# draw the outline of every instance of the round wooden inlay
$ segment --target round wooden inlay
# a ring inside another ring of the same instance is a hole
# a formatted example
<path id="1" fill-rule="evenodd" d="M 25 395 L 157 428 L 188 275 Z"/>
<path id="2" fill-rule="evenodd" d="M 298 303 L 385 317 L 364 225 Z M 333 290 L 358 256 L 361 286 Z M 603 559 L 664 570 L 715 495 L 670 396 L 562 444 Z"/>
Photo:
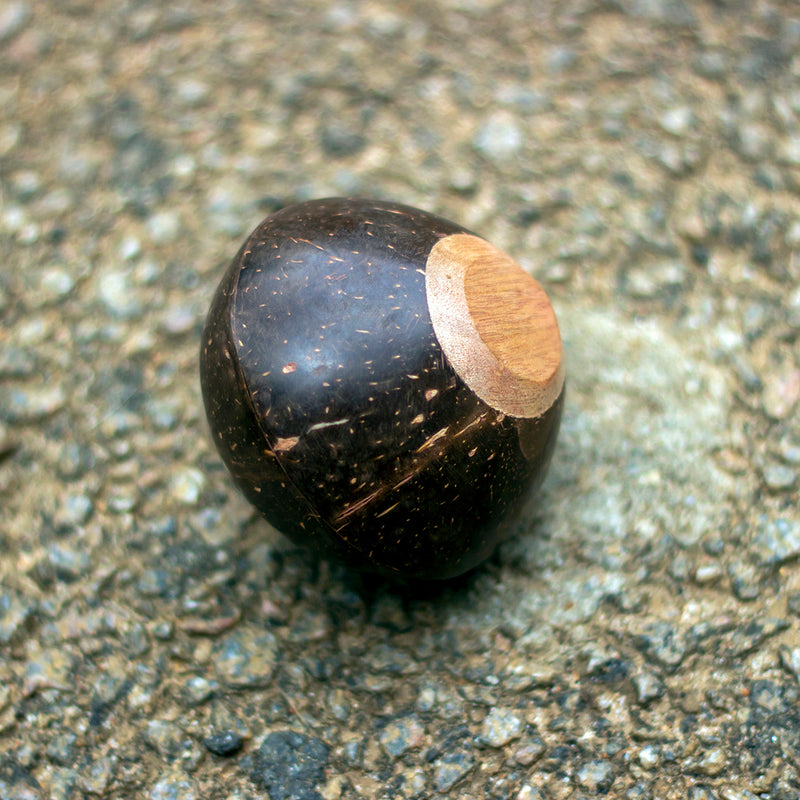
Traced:
<path id="1" fill-rule="evenodd" d="M 549 409 L 561 393 L 565 375 L 562 343 L 554 311 L 542 286 L 509 256 L 483 239 L 469 234 L 453 234 L 438 241 L 429 254 L 426 266 L 426 289 L 429 311 L 440 346 L 458 376 L 485 402 L 494 409 L 516 417 L 536 418 Z"/>

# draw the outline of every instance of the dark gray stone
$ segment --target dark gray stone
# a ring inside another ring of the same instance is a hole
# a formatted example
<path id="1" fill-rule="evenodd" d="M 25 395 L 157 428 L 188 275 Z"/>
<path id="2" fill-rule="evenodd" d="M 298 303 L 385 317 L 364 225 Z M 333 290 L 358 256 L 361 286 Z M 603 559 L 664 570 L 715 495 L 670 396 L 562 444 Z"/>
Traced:
<path id="1" fill-rule="evenodd" d="M 686 653 L 686 644 L 679 630 L 666 622 L 660 621 L 648 624 L 636 638 L 636 643 L 644 653 L 647 658 L 657 664 L 671 671 L 677 668 L 681 664 Z"/>
<path id="2" fill-rule="evenodd" d="M 466 776 L 474 766 L 474 758 L 471 753 L 463 751 L 455 751 L 444 755 L 435 763 L 434 786 L 438 792 L 446 793 L 460 780 Z"/>
<path id="3" fill-rule="evenodd" d="M 226 757 L 234 755 L 243 747 L 243 739 L 241 735 L 232 731 L 225 731 L 223 732 L 214 734 L 208 737 L 204 740 L 204 744 L 207 749 L 214 754 L 221 757 Z"/>
<path id="4" fill-rule="evenodd" d="M 259 786 L 263 786 L 269 793 L 271 800 L 322 800 L 315 787 L 324 779 L 324 772 L 328 759 L 328 748 L 318 739 L 290 730 L 284 730 L 271 733 L 265 739 L 254 756 L 254 766 L 251 777 Z"/>

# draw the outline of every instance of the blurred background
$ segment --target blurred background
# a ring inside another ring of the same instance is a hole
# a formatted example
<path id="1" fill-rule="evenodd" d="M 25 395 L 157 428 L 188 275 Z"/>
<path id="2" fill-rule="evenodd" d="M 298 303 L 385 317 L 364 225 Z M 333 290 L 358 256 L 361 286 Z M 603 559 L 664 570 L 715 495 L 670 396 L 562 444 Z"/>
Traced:
<path id="1" fill-rule="evenodd" d="M 659 798 L 788 800 L 799 796 L 800 424 L 800 12 L 795 2 L 720 0 L 437 0 L 433 2 L 116 2 L 5 0 L 0 6 L 0 790 L 2 798 L 325 798 Z M 455 220 L 507 251 L 545 286 L 557 310 L 567 350 L 568 402 L 560 444 L 537 511 L 489 563 L 469 577 L 423 596 L 314 562 L 257 519 L 236 493 L 208 439 L 197 378 L 200 328 L 216 285 L 244 238 L 266 214 L 295 200 L 356 194 L 412 204 Z"/>

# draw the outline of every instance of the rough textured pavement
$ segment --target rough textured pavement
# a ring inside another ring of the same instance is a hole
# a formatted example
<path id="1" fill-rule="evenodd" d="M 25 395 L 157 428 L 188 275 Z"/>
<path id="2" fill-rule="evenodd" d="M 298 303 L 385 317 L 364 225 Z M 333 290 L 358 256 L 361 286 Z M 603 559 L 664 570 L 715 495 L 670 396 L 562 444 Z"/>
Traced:
<path id="1" fill-rule="evenodd" d="M 4 798 L 288 799 L 391 798 L 794 800 L 800 795 L 800 44 L 800 9 L 792 2 L 633 0 L 373 2 L 119 2 L 8 0 L 0 8 L 0 711 L 0 796 Z M 568 356 L 568 405 L 555 461 L 536 512 L 488 564 L 466 579 L 423 594 L 365 579 L 308 558 L 257 518 L 236 494 L 208 438 L 198 390 L 199 333 L 214 287 L 244 236 L 271 210 L 294 200 L 344 194 L 396 199 L 450 217 L 507 250 L 545 285 L 559 314 Z"/>

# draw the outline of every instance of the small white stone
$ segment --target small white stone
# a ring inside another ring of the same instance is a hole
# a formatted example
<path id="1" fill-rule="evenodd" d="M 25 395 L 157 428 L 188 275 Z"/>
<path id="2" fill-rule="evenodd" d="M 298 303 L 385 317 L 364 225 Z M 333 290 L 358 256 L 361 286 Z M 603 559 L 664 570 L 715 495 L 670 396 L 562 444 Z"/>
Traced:
<path id="1" fill-rule="evenodd" d="M 177 236 L 180 229 L 180 219 L 177 211 L 162 211 L 149 218 L 147 222 L 147 229 L 153 241 L 158 244 L 164 244 L 173 241 Z"/>
<path id="2" fill-rule="evenodd" d="M 523 144 L 523 135 L 513 115 L 507 112 L 500 111 L 493 114 L 480 126 L 473 139 L 474 146 L 479 152 L 491 160 L 497 162 L 502 162 L 510 160 L 520 152 Z"/>
<path id="3" fill-rule="evenodd" d="M 667 132 L 676 136 L 683 136 L 689 131 L 693 118 L 692 110 L 686 106 L 681 106 L 669 110 L 662 114 L 659 120 L 661 127 Z"/>
<path id="4" fill-rule="evenodd" d="M 131 260 L 136 258 L 141 252 L 141 243 L 137 237 L 133 236 L 126 236 L 119 245 L 118 252 L 119 257 L 124 260 Z"/>
<path id="5" fill-rule="evenodd" d="M 205 478 L 202 472 L 198 469 L 189 467 L 182 470 L 175 475 L 170 484 L 170 493 L 173 498 L 179 502 L 186 505 L 193 505 L 197 502 L 205 484 Z"/>
<path id="6" fill-rule="evenodd" d="M 648 744 L 642 748 L 639 754 L 639 761 L 644 769 L 651 770 L 657 767 L 661 762 L 661 755 L 658 747 L 652 744 Z"/>
<path id="7" fill-rule="evenodd" d="M 493 707 L 483 722 L 480 737 L 481 741 L 491 747 L 501 747 L 520 736 L 524 725 L 521 719 L 509 711 Z"/>

